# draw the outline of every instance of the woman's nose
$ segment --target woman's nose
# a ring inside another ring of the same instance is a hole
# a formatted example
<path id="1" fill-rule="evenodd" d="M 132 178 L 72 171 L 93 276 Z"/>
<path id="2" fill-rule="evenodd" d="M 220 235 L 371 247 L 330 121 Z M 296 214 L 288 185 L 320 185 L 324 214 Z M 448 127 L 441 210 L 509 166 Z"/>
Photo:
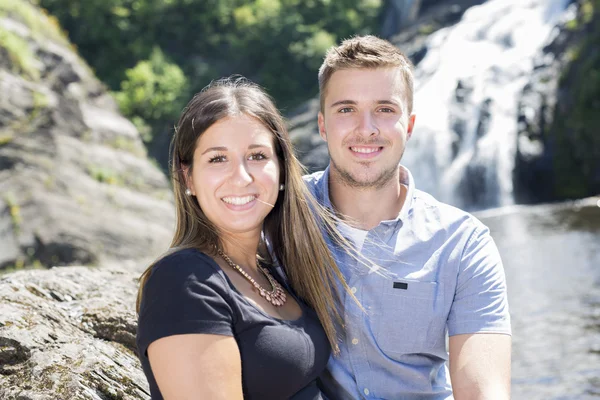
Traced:
<path id="1" fill-rule="evenodd" d="M 233 174 L 233 179 L 234 183 L 240 186 L 245 186 L 252 182 L 253 178 L 245 160 L 242 160 L 235 166 Z"/>

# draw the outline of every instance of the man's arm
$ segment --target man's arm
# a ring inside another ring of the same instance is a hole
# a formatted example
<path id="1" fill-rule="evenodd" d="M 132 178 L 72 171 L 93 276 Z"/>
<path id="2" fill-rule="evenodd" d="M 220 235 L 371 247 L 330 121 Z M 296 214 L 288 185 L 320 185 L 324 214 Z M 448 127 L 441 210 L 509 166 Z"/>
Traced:
<path id="1" fill-rule="evenodd" d="M 479 334 L 464 334 L 449 337 L 450 371 L 454 397 L 457 400 L 510 400 L 510 392 L 511 336 L 504 334 L 481 333 Z"/>
<path id="2" fill-rule="evenodd" d="M 508 307 L 506 281 L 501 259 L 497 248 L 486 227 L 477 221 L 474 229 L 464 248 L 460 261 L 455 294 L 448 321 L 450 364 L 450 373 L 454 396 L 458 400 L 508 400 L 510 395 L 511 330 Z"/>

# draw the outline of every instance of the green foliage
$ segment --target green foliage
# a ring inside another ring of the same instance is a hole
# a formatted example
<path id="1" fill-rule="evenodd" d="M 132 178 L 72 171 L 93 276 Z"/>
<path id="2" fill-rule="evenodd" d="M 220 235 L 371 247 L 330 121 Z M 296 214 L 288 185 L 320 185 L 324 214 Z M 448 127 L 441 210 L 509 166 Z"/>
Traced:
<path id="1" fill-rule="evenodd" d="M 38 8 L 33 6 L 30 2 L 22 0 L 2 0 L 0 3 L 0 16 L 8 16 L 24 23 L 31 31 L 33 36 L 37 38 L 49 38 L 60 43 L 67 44 L 68 42 L 65 35 L 60 26 L 56 17 L 50 16 Z"/>
<path id="2" fill-rule="evenodd" d="M 126 70 L 126 79 L 121 84 L 121 91 L 114 93 L 123 114 L 135 120 L 143 132 L 144 121 L 159 121 L 176 118 L 181 108 L 181 94 L 185 92 L 187 82 L 182 70 L 176 65 L 168 62 L 160 49 L 155 48 L 149 60 L 141 61 L 133 68 Z M 146 136 L 145 140 L 149 141 L 151 137 Z"/>
<path id="3" fill-rule="evenodd" d="M 599 5 L 597 0 L 595 5 L 593 0 L 587 0 L 582 3 L 580 10 L 581 14 L 581 17 L 583 24 L 587 24 L 591 22 L 594 15 L 595 10 Z"/>
<path id="4" fill-rule="evenodd" d="M 166 126 L 173 126 L 182 106 L 192 95 L 214 79 L 233 74 L 241 74 L 266 87 L 280 107 L 290 108 L 316 94 L 318 89 L 316 74 L 326 48 L 350 35 L 374 32 L 383 0 L 85 0 L 36 0 L 57 17 L 82 56 L 94 69 L 99 77 L 115 92 L 124 113 L 139 127 L 147 132 L 146 139 Z"/>
<path id="5" fill-rule="evenodd" d="M 0 133 L 0 146 L 6 145 L 7 144 L 13 141 L 14 137 L 12 133 Z"/>
<path id="6" fill-rule="evenodd" d="M 39 78 L 39 72 L 35 65 L 35 57 L 27 41 L 12 32 L 0 27 L 0 48 L 3 48 L 7 52 L 13 66 L 13 72 L 17 74 L 23 75 L 30 79 L 34 79 L 35 80 Z"/>
<path id="7" fill-rule="evenodd" d="M 97 181 L 101 183 L 105 183 L 111 185 L 117 185 L 122 186 L 124 183 L 123 179 L 114 171 L 109 168 L 93 165 L 89 165 L 87 168 L 89 175 Z"/>
<path id="8" fill-rule="evenodd" d="M 9 209 L 9 214 L 10 214 L 14 232 L 17 234 L 19 234 L 22 221 L 20 207 L 16 200 L 14 194 L 9 192 L 4 196 L 4 200 L 7 205 Z"/>
<path id="9" fill-rule="evenodd" d="M 141 157 L 145 155 L 144 149 L 139 147 L 135 141 L 124 136 L 117 136 L 115 139 L 107 143 L 110 147 L 128 152 Z"/>
<path id="10" fill-rule="evenodd" d="M 556 156 L 554 160 L 554 168 L 556 179 L 555 193 L 558 198 L 578 198 L 596 194 L 600 189 L 600 136 L 597 132 L 597 128 L 600 124 L 600 54 L 597 50 L 597 45 L 600 41 L 600 26 L 593 21 L 599 21 L 600 0 L 594 0 L 581 3 L 576 25 L 577 29 L 586 30 L 585 39 L 567 51 L 568 66 L 561 77 L 560 86 L 573 101 L 567 108 L 557 109 L 555 114 L 553 130 L 556 147 Z"/>

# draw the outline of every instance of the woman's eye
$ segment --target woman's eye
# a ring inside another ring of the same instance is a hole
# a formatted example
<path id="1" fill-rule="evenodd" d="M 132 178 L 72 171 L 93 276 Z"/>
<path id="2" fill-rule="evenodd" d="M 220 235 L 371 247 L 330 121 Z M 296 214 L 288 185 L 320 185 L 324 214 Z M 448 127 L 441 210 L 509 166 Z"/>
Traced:
<path id="1" fill-rule="evenodd" d="M 223 155 L 217 155 L 215 156 L 214 156 L 209 159 L 209 163 L 217 163 L 224 162 L 226 161 L 226 157 Z"/>
<path id="2" fill-rule="evenodd" d="M 260 152 L 252 154 L 249 158 L 250 160 L 257 161 L 263 160 L 267 158 L 265 154 L 261 152 Z"/>

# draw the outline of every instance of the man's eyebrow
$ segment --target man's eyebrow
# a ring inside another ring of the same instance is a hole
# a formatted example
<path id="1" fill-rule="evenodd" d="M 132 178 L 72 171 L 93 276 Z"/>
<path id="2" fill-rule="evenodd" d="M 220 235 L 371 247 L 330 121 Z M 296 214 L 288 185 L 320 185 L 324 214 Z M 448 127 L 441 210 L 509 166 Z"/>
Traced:
<path id="1" fill-rule="evenodd" d="M 331 108 L 341 105 L 356 105 L 357 103 L 356 101 L 350 100 L 341 100 L 334 103 L 329 106 Z"/>
<path id="2" fill-rule="evenodd" d="M 380 100 L 376 102 L 378 103 L 377 104 L 393 105 L 399 107 L 400 107 L 400 104 L 398 102 L 391 100 Z"/>
<path id="3" fill-rule="evenodd" d="M 202 154 L 203 155 L 211 151 L 226 151 L 227 149 L 228 148 L 221 146 L 217 146 L 219 147 L 211 147 L 205 150 Z"/>
<path id="4" fill-rule="evenodd" d="M 330 109 L 331 108 L 341 105 L 355 105 L 359 104 L 356 101 L 352 100 L 340 100 L 330 105 Z M 391 100 L 379 100 L 375 103 L 382 105 L 393 105 L 397 107 L 400 107 L 400 105 L 397 101 Z"/>

